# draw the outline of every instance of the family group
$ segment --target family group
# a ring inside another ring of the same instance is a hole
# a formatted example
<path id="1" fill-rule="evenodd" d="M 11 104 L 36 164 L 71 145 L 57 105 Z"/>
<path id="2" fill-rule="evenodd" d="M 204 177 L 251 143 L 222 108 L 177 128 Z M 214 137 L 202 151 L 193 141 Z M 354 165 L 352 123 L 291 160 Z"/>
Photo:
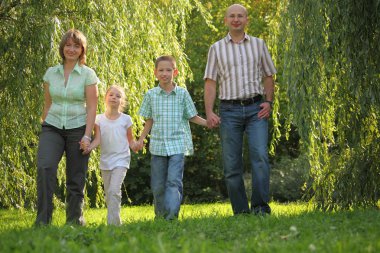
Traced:
<path id="1" fill-rule="evenodd" d="M 155 61 L 154 74 L 158 81 L 158 85 L 146 92 L 138 112 L 146 121 L 139 138 L 135 138 L 132 129 L 133 123 L 131 117 L 125 113 L 126 96 L 123 86 L 113 84 L 108 87 L 105 96 L 105 113 L 97 114 L 99 79 L 94 70 L 86 65 L 87 40 L 83 33 L 75 29 L 68 30 L 62 37 L 59 48 L 62 63 L 48 69 L 43 77 L 44 97 L 44 106 L 42 114 L 37 159 L 37 212 L 36 225 L 50 224 L 52 220 L 53 206 L 53 196 L 56 186 L 58 164 L 65 153 L 66 161 L 66 223 L 84 225 L 83 209 L 85 180 L 89 157 L 93 149 L 100 147 L 100 168 L 103 181 L 107 210 L 107 224 L 112 225 L 120 225 L 121 187 L 130 165 L 131 151 L 138 152 L 143 148 L 144 140 L 149 136 L 149 149 L 151 156 L 151 188 L 153 195 L 155 217 L 169 220 L 178 219 L 183 193 L 183 177 L 185 156 L 194 153 L 189 121 L 208 128 L 219 128 L 222 151 L 223 166 L 226 184 L 234 215 L 245 213 L 256 215 L 268 215 L 272 212 L 269 203 L 269 179 L 270 169 L 268 155 L 268 120 L 271 114 L 274 92 L 274 83 L 273 76 L 276 70 L 264 40 L 248 35 L 245 31 L 248 21 L 247 8 L 238 4 L 233 4 L 225 11 L 224 22 L 228 29 L 228 35 L 210 46 L 204 77 L 204 98 L 206 119 L 199 116 L 188 90 L 175 84 L 175 77 L 179 74 L 175 57 L 168 55 L 159 56 Z M 249 204 L 243 180 L 243 135 L 247 136 L 252 178 L 252 196 Z M 220 101 L 217 114 L 214 108 L 217 95 Z"/>

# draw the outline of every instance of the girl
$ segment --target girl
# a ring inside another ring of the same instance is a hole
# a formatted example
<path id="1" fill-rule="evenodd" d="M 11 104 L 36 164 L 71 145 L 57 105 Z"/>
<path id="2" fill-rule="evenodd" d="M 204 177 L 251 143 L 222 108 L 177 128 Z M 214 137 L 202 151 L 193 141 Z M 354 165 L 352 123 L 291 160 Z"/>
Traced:
<path id="1" fill-rule="evenodd" d="M 96 116 L 95 125 L 95 136 L 93 141 L 87 149 L 87 153 L 98 146 L 100 144 L 101 148 L 100 167 L 103 180 L 108 214 L 107 215 L 107 224 L 112 225 L 121 225 L 120 213 L 121 201 L 121 187 L 130 163 L 130 146 L 134 151 L 136 146 L 132 131 L 132 121 L 130 116 L 122 113 L 125 106 L 125 94 L 122 87 L 113 84 L 106 92 L 105 101 L 106 109 L 105 113 Z"/>
<path id="2" fill-rule="evenodd" d="M 71 29 L 64 34 L 59 45 L 59 52 L 62 59 L 62 63 L 48 69 L 43 78 L 44 82 L 44 106 L 41 119 L 42 127 L 39 139 L 37 161 L 37 210 L 36 225 L 50 224 L 52 219 L 53 205 L 53 195 L 55 190 L 58 165 L 64 152 L 66 156 L 66 186 L 67 190 L 66 203 L 66 223 L 84 225 L 83 211 L 84 197 L 84 190 L 89 154 L 82 154 L 82 150 L 89 146 L 96 115 L 98 93 L 97 86 L 99 79 L 94 71 L 85 65 L 87 45 L 86 38 L 79 30 Z"/>

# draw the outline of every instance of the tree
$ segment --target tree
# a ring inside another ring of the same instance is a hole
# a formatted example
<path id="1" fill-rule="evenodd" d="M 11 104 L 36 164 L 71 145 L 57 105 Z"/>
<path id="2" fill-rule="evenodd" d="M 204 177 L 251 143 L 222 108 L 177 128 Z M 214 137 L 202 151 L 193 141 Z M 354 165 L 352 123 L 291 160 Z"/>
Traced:
<path id="1" fill-rule="evenodd" d="M 279 38 L 277 52 L 283 54 L 283 69 L 281 79 L 289 113 L 289 121 L 297 127 L 304 149 L 308 153 L 313 183 L 310 193 L 315 203 L 322 209 L 347 208 L 354 206 L 375 206 L 379 198 L 380 167 L 379 162 L 380 153 L 379 129 L 380 85 L 380 51 L 378 44 L 380 33 L 380 6 L 378 1 L 354 1 L 350 0 L 336 1 L 306 1 L 289 1 L 283 16 L 282 26 L 277 29 Z"/>
<path id="2" fill-rule="evenodd" d="M 36 152 L 42 103 L 42 77 L 47 68 L 60 62 L 58 51 L 59 40 L 65 31 L 71 28 L 77 28 L 85 34 L 88 40 L 88 65 L 94 69 L 102 82 L 99 86 L 101 96 L 98 111 L 103 111 L 103 94 L 109 84 L 118 83 L 126 88 L 129 105 L 129 114 L 134 118 L 136 129 L 141 128 L 143 123 L 136 113 L 145 91 L 154 85 L 153 60 L 161 54 L 173 54 L 178 60 L 178 67 L 182 74 L 178 79 L 179 85 L 184 85 L 186 79 L 192 76 L 183 50 L 186 36 L 186 22 L 192 9 L 199 5 L 198 0 L 122 1 L 97 0 L 91 1 L 72 1 L 68 0 L 56 1 L 15 0 L 11 1 L 3 1 L 0 6 L 0 51 L 0 119 L 2 128 L 0 134 L 0 178 L 1 184 L 0 207 L 33 207 L 36 195 L 35 183 L 36 173 Z M 89 173 L 88 190 L 92 192 L 91 204 L 96 206 L 102 203 L 102 193 L 97 166 L 98 162 L 96 155 L 92 155 Z M 64 192 L 64 161 L 60 167 L 58 192 Z"/>

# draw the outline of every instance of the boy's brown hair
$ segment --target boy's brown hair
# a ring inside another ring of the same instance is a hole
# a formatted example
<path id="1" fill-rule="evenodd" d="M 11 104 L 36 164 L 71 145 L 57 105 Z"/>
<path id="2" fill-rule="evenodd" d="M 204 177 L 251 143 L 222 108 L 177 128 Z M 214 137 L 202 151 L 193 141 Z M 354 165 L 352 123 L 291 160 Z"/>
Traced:
<path id="1" fill-rule="evenodd" d="M 159 57 L 158 57 L 155 62 L 155 68 L 157 68 L 159 62 L 164 61 L 168 61 L 172 63 L 173 67 L 173 69 L 176 69 L 176 61 L 174 57 L 169 55 L 164 55 Z"/>

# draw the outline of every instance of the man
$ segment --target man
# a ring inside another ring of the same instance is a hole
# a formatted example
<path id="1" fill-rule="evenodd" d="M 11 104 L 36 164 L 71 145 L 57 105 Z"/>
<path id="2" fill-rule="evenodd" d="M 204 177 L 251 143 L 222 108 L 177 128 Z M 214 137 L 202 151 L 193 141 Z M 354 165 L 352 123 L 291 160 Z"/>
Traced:
<path id="1" fill-rule="evenodd" d="M 234 214 L 249 213 L 261 215 L 270 214 L 271 210 L 269 204 L 269 175 L 270 171 L 267 146 L 268 142 L 268 119 L 271 113 L 274 90 L 274 82 L 272 77 L 276 72 L 273 62 L 264 41 L 258 38 L 250 36 L 245 33 L 245 28 L 248 23 L 247 10 L 243 5 L 234 4 L 227 9 L 224 19 L 225 24 L 229 30 L 228 35 L 211 46 L 208 55 L 208 60 L 205 72 L 205 87 L 204 96 L 208 128 L 214 128 L 220 124 L 220 128 L 224 173 L 228 192 Z M 252 179 L 252 186 L 251 209 L 249 207 L 243 179 L 243 172 L 242 150 L 244 133 L 246 133 L 249 147 L 249 158 L 251 163 Z M 217 81 L 219 86 L 220 112 L 220 118 L 213 110 L 216 95 Z"/>

